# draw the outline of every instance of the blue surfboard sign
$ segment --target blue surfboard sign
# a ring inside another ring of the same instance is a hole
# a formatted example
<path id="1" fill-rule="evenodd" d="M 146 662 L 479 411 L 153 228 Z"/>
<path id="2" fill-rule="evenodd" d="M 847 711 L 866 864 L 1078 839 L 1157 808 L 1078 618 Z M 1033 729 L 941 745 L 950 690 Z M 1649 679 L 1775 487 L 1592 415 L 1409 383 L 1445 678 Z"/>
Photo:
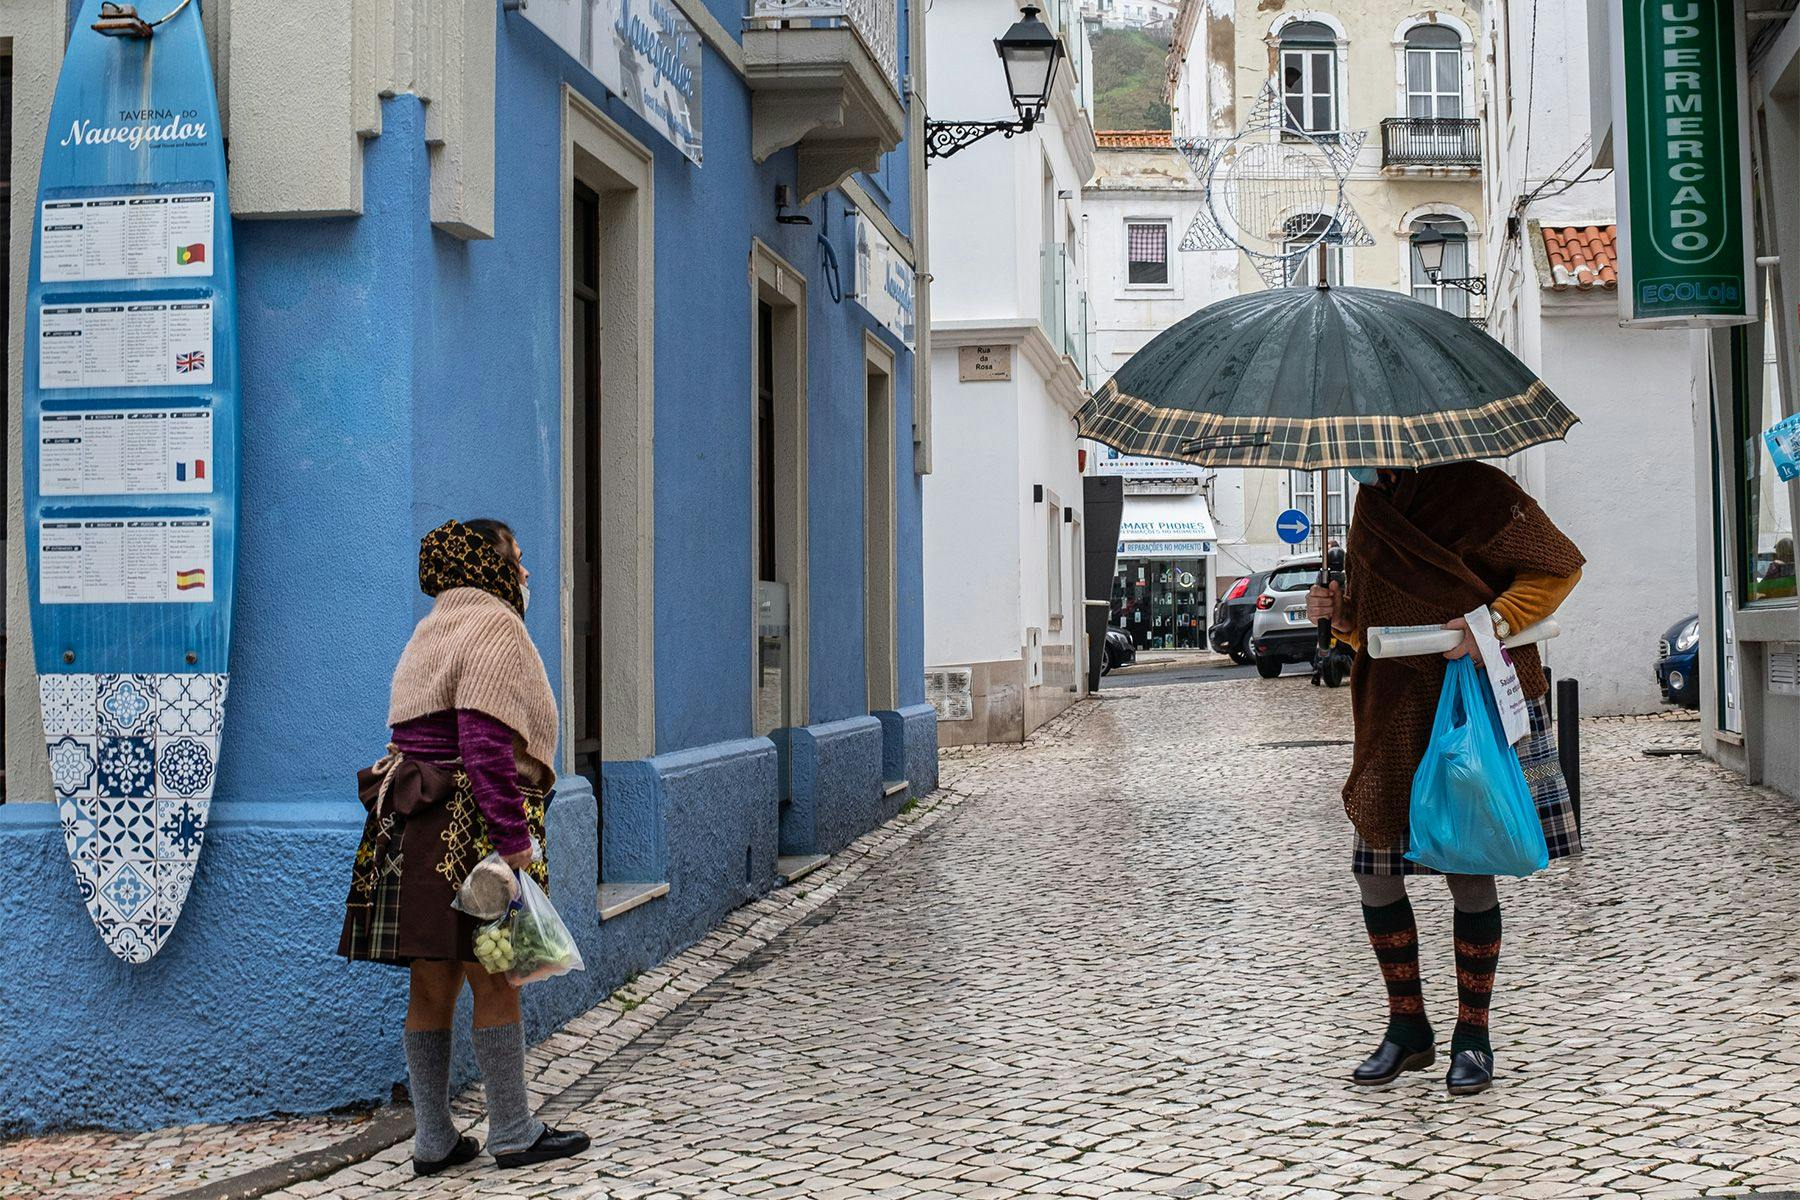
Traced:
<path id="1" fill-rule="evenodd" d="M 64 57 L 42 160 L 26 310 L 24 490 L 32 636 L 48 756 L 67 847 L 83 900 L 106 945 L 122 960 L 146 962 L 166 943 L 183 907 L 199 860 L 215 781 L 227 685 L 238 506 L 240 429 L 235 276 L 224 145 L 199 4 L 170 0 L 151 36 L 108 36 L 94 30 L 102 0 L 84 0 Z"/>

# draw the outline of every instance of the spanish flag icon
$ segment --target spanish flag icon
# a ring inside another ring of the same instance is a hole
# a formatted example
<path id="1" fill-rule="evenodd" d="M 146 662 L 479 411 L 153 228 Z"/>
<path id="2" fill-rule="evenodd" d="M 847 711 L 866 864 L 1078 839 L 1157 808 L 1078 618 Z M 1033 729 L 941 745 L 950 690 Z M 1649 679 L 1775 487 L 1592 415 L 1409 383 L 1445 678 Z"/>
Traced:
<path id="1" fill-rule="evenodd" d="M 206 248 L 204 243 L 196 243 L 188 245 L 176 247 L 175 256 L 178 265 L 189 265 L 206 262 Z"/>
<path id="2" fill-rule="evenodd" d="M 177 570 L 175 574 L 175 583 L 177 590 L 191 590 L 204 588 L 206 584 L 206 571 L 202 568 L 193 568 L 184 570 Z"/>

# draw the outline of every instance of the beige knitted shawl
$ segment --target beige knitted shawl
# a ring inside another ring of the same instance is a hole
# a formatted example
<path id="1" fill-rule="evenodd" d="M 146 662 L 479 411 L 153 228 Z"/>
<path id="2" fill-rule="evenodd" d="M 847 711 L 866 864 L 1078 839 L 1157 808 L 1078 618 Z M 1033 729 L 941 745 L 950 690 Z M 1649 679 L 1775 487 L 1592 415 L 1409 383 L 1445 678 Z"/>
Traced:
<path id="1" fill-rule="evenodd" d="M 440 593 L 431 612 L 419 622 L 400 659 L 393 678 L 388 722 L 392 725 L 451 709 L 476 709 L 504 723 L 515 732 L 515 751 L 523 779 L 545 787 L 552 781 L 559 729 L 556 705 L 543 662 L 519 614 L 502 599 L 475 587 L 454 587 Z"/>

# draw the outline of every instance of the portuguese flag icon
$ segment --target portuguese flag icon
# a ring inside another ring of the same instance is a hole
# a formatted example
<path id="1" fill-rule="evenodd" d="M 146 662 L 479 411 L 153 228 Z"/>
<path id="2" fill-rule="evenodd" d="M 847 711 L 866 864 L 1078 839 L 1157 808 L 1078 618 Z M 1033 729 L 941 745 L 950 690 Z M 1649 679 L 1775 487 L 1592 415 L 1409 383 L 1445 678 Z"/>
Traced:
<path id="1" fill-rule="evenodd" d="M 204 243 L 196 243 L 188 245 L 176 247 L 175 255 L 178 265 L 188 265 L 206 262 L 206 248 Z"/>

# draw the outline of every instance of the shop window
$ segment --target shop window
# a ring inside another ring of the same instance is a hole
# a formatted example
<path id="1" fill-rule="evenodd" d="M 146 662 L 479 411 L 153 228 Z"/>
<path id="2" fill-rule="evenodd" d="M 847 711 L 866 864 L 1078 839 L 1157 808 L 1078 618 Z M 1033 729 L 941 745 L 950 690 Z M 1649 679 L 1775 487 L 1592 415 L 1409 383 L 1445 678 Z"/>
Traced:
<path id="1" fill-rule="evenodd" d="M 1740 325 L 1731 330 L 1733 380 L 1736 387 L 1744 469 L 1742 473 L 1740 559 L 1745 603 L 1792 600 L 1796 594 L 1794 527 L 1789 485 L 1778 480 L 1759 434 L 1784 417 L 1776 356 L 1778 352 L 1774 272 L 1766 269 L 1763 275 L 1764 320 L 1760 330 Z"/>
<path id="2" fill-rule="evenodd" d="M 1169 282 L 1168 243 L 1169 239 L 1169 223 L 1160 221 L 1134 222 L 1127 223 L 1128 259 L 1127 284 L 1134 286 L 1166 286 Z"/>
<path id="3" fill-rule="evenodd" d="M 1462 116 L 1462 52 L 1460 36 L 1453 28 L 1440 24 L 1419 24 L 1405 34 L 1406 116 L 1413 118 L 1456 118 Z"/>
<path id="4" fill-rule="evenodd" d="M 1280 35 L 1281 89 L 1289 128 L 1316 134 L 1335 132 L 1338 128 L 1336 41 L 1331 30 L 1319 22 L 1297 21 L 1285 26 Z"/>
<path id="5" fill-rule="evenodd" d="M 1065 590 L 1063 540 L 1063 509 L 1056 495 L 1047 491 L 1045 503 L 1047 608 L 1049 630 L 1057 631 L 1062 628 L 1064 617 L 1064 596 Z"/>
<path id="6" fill-rule="evenodd" d="M 1122 558 L 1115 573 L 1111 617 L 1113 625 L 1128 632 L 1137 647 L 1147 649 L 1204 649 L 1209 615 L 1207 578 L 1212 562 L 1204 556 L 1166 559 Z"/>
<path id="7" fill-rule="evenodd" d="M 1439 279 L 1467 279 L 1470 275 L 1468 229 L 1466 223 L 1453 216 L 1435 214 L 1421 217 L 1413 222 L 1409 242 L 1410 281 L 1413 298 L 1463 317 L 1468 315 L 1469 293 L 1461 288 L 1432 280 L 1425 270 L 1418 249 L 1411 242 L 1427 228 L 1434 228 L 1446 238 Z"/>

